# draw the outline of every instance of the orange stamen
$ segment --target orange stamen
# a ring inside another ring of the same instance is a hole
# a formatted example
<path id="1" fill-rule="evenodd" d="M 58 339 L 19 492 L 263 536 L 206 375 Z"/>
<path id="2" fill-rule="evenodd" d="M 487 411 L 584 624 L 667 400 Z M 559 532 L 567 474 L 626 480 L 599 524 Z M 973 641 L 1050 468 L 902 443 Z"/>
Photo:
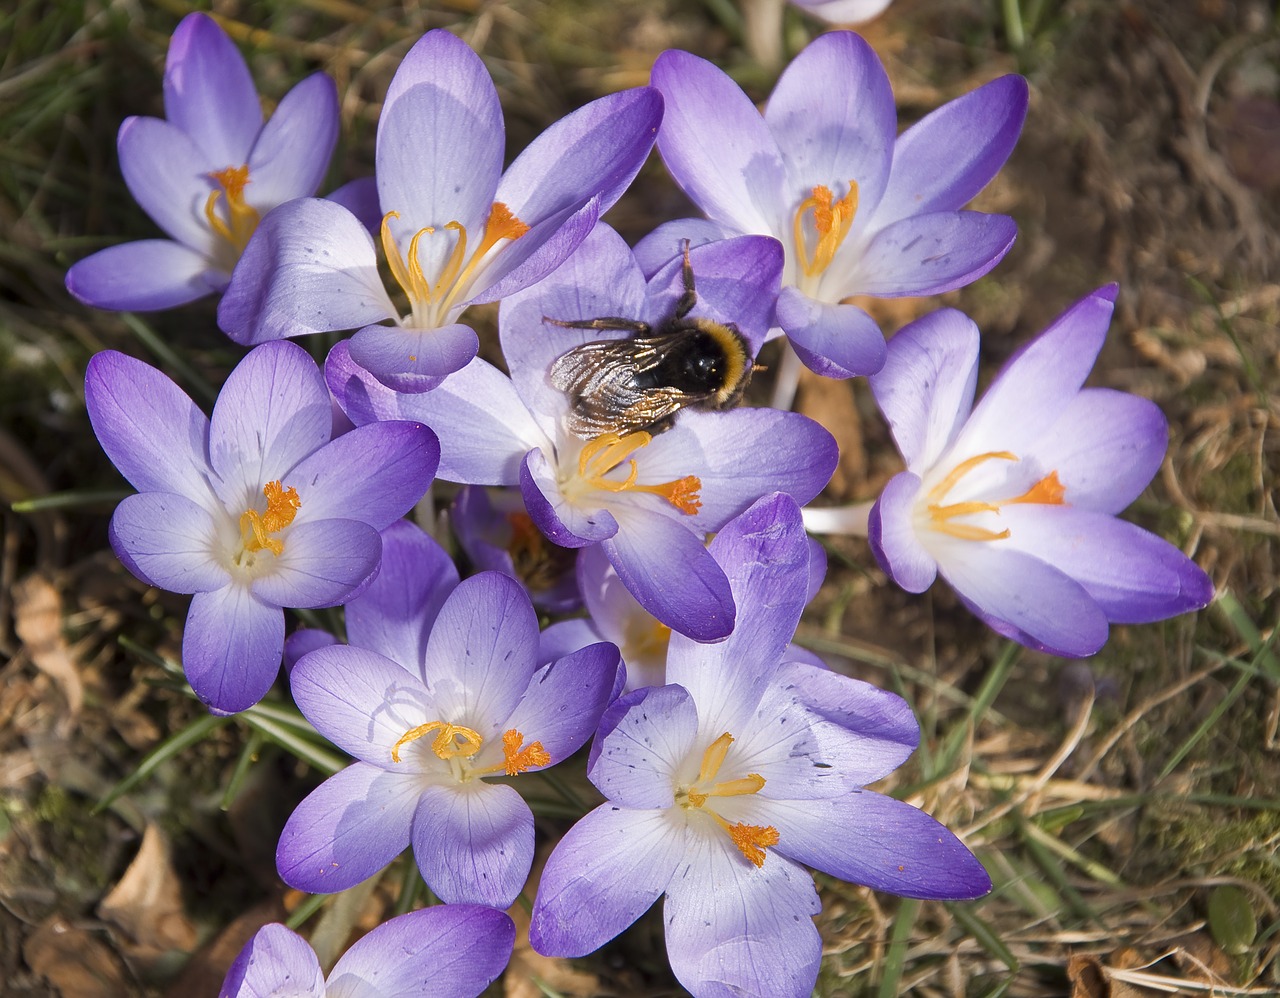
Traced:
<path id="1" fill-rule="evenodd" d="M 210 192 L 204 208 L 206 218 L 212 230 L 236 249 L 237 255 L 243 251 L 260 220 L 260 214 L 244 200 L 244 188 L 250 182 L 248 165 L 243 165 L 212 172 L 207 175 L 221 187 Z M 225 196 L 226 220 L 217 213 L 217 204 Z"/>
<path id="2" fill-rule="evenodd" d="M 958 517 L 985 512 L 999 513 L 1004 505 L 1024 503 L 1052 505 L 1065 505 L 1065 490 L 1056 470 L 1043 477 L 1020 496 L 996 501 L 967 501 L 945 504 L 940 501 L 970 470 L 991 459 L 1018 461 L 1018 457 L 1010 451 L 997 451 L 975 455 L 956 465 L 943 480 L 929 491 L 928 498 L 938 500 L 927 505 L 927 509 L 935 529 L 961 540 L 991 541 L 1005 539 L 1011 535 L 1008 529 L 998 531 L 976 525 L 949 522 Z"/>
<path id="3" fill-rule="evenodd" d="M 440 721 L 433 721 L 415 727 L 406 732 L 393 746 L 391 752 L 392 760 L 398 764 L 401 760 L 399 751 L 402 747 L 427 735 L 434 731 L 439 731 L 431 745 L 432 752 L 443 761 L 457 757 L 470 758 L 478 752 L 482 745 L 482 737 L 473 729 Z"/>
<path id="4" fill-rule="evenodd" d="M 858 184 L 850 179 L 848 193 L 840 201 L 835 201 L 831 190 L 824 185 L 815 186 L 810 196 L 802 201 L 796 210 L 793 221 L 793 236 L 800 269 L 810 277 L 818 276 L 826 270 L 849 232 L 858 208 Z M 817 237 L 811 255 L 803 221 L 807 212 L 812 212 L 812 224 Z"/>
<path id="5" fill-rule="evenodd" d="M 779 838 L 778 830 L 771 826 L 759 826 L 740 823 L 731 825 L 712 809 L 704 807 L 710 798 L 740 796 L 757 794 L 766 784 L 765 778 L 761 774 L 751 773 L 744 777 L 718 782 L 705 789 L 696 789 L 716 778 L 734 739 L 730 732 L 725 732 L 709 745 L 704 754 L 695 786 L 683 788 L 675 795 L 678 803 L 685 808 L 702 810 L 714 819 L 744 856 L 758 868 L 765 860 L 764 847 L 777 845 Z"/>
<path id="6" fill-rule="evenodd" d="M 628 455 L 646 446 L 653 438 L 646 431 L 636 431 L 621 438 L 617 433 L 607 433 L 593 439 L 585 444 L 578 457 L 578 480 L 597 489 L 615 493 L 629 491 L 656 494 L 667 500 L 675 508 L 687 515 L 694 515 L 701 506 L 700 495 L 701 482 L 697 476 L 689 475 L 670 482 L 649 485 L 637 484 L 638 470 L 635 459 L 629 459 L 627 475 L 624 481 L 604 476 L 619 466 Z"/>
<path id="7" fill-rule="evenodd" d="M 247 510 L 240 516 L 241 543 L 247 552 L 269 550 L 277 556 L 282 554 L 284 546 L 282 539 L 269 536 L 289 526 L 302 502 L 295 488 L 284 489 L 280 480 L 265 484 L 263 491 L 267 501 L 267 509 L 263 514 L 254 509 Z"/>

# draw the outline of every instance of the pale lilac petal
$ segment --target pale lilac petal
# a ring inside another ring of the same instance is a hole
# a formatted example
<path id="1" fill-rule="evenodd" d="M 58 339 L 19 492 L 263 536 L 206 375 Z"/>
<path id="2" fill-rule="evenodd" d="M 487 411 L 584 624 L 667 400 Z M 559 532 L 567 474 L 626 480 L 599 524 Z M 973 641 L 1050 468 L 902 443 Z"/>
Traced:
<path id="1" fill-rule="evenodd" d="M 265 998 L 285 992 L 296 998 L 327 998 L 324 976 L 315 952 L 305 940 L 282 924 L 273 923 L 264 926 L 246 943 L 229 970 L 219 993 L 220 998 Z"/>
<path id="2" fill-rule="evenodd" d="M 915 215 L 893 222 L 876 234 L 862 254 L 848 292 L 885 297 L 913 296 L 938 294 L 965 286 L 988 272 L 1001 260 L 1016 239 L 1016 223 L 1007 216 L 968 211 L 955 211 Z"/>
<path id="3" fill-rule="evenodd" d="M 955 309 L 939 309 L 905 326 L 890 341 L 884 367 L 869 379 L 874 398 L 888 422 L 896 444 L 908 467 L 921 473 L 930 468 L 957 436 L 972 406 L 978 370 L 979 332 L 975 322 Z"/>
<path id="4" fill-rule="evenodd" d="M 937 553 L 939 571 L 976 614 L 998 632 L 1038 650 L 1069 657 L 1088 656 L 1100 649 L 1107 639 L 1108 625 L 1104 612 L 1082 586 L 1057 569 L 1036 558 L 995 542 L 947 540 Z"/>
<path id="5" fill-rule="evenodd" d="M 356 217 L 371 235 L 376 235 L 379 230 L 382 217 L 375 178 L 371 176 L 358 178 L 342 185 L 325 196 L 325 200 L 331 201 L 343 207 Z"/>
<path id="6" fill-rule="evenodd" d="M 127 497 L 117 506 L 110 524 L 110 542 L 129 569 L 150 584 L 171 592 L 187 594 L 218 589 L 231 583 L 231 574 L 212 555 L 219 546 L 217 525 L 207 510 L 184 496 L 165 492 L 148 492 Z"/>
<path id="7" fill-rule="evenodd" d="M 211 417 L 209 444 L 211 465 L 219 477 L 216 487 L 229 508 L 244 508 L 244 503 L 261 499 L 263 484 L 283 478 L 305 457 L 329 442 L 333 418 L 327 390 L 318 366 L 306 351 L 291 342 L 272 342 L 252 349 L 230 374 L 219 395 Z M 300 485 L 305 502 L 306 483 L 283 482 L 285 486 Z"/>
<path id="8" fill-rule="evenodd" d="M 139 205 L 170 237 L 203 254 L 212 255 L 217 238 L 208 225 L 205 209 L 209 194 L 220 187 L 209 177 L 210 170 L 223 168 L 213 164 L 189 135 L 170 122 L 149 117 L 132 117 L 125 120 L 119 131 L 117 144 L 121 170 L 130 192 Z"/>
<path id="9" fill-rule="evenodd" d="M 197 13 L 186 16 L 174 31 L 167 56 L 164 78 L 164 97 L 166 117 L 176 127 L 195 139 L 215 169 L 243 165 L 262 123 L 262 115 L 258 95 L 244 59 L 226 33 L 208 15 Z"/>
<path id="10" fill-rule="evenodd" d="M 170 240 L 142 240 L 109 247 L 73 264 L 66 276 L 66 289 L 78 300 L 87 305 L 107 310 L 150 311 L 166 309 L 189 303 L 210 294 L 226 281 L 220 271 L 215 273 L 211 261 L 202 253 Z"/>
<path id="11" fill-rule="evenodd" d="M 771 802 L 770 814 L 780 834 L 779 851 L 796 860 L 838 878 L 902 896 L 929 899 L 972 899 L 990 892 L 991 880 L 977 858 L 947 829 L 930 816 L 906 803 L 869 791 L 860 791 L 832 799 Z M 840 829 L 840 835 L 832 835 L 832 829 Z"/>
<path id="12" fill-rule="evenodd" d="M 327 171 L 339 131 L 337 91 L 333 80 L 324 73 L 315 73 L 294 86 L 281 100 L 254 143 L 249 159 L 250 185 L 246 190 L 246 198 L 252 203 L 270 209 L 291 199 L 315 194 Z"/>
<path id="13" fill-rule="evenodd" d="M 688 691 L 676 685 L 637 689 L 614 702 L 603 715 L 588 765 L 589 778 L 609 800 L 628 809 L 667 808 L 674 805 L 674 786 L 692 749 L 699 730 L 698 708 Z"/>
<path id="14" fill-rule="evenodd" d="M 398 316 L 379 275 L 373 239 L 358 219 L 339 204 L 321 199 L 301 198 L 277 207 L 261 221 L 237 264 L 232 280 L 219 304 L 218 325 L 234 341 L 246 345 L 310 333 L 354 329 Z"/>
<path id="15" fill-rule="evenodd" d="M 1213 598 L 1214 586 L 1205 573 L 1178 549 L 1157 536 L 1111 515 L 1065 506 L 1022 504 L 1005 506 L 1000 519 L 1011 532 L 1008 544 L 1057 568 L 1085 588 L 1112 623 L 1147 623 L 1205 607 Z"/>
<path id="16" fill-rule="evenodd" d="M 809 578 L 805 600 L 806 604 L 813 601 L 818 595 L 825 580 L 828 564 L 825 550 L 819 541 L 813 538 L 809 538 Z"/>
<path id="17" fill-rule="evenodd" d="M 424 789 L 412 822 L 412 842 L 416 861 L 427 885 L 446 903 L 476 903 L 504 909 L 516 901 L 528 877 L 534 850 L 534 825 L 532 812 L 514 787 L 475 781 L 469 786 L 431 786 Z"/>
<path id="18" fill-rule="evenodd" d="M 557 468 L 550 463 L 541 449 L 529 451 L 521 465 L 520 487 L 528 513 L 534 523 L 551 541 L 564 547 L 577 548 L 606 540 L 618 533 L 619 525 L 613 513 L 602 507 L 582 507 L 567 500 L 560 491 Z"/>
<path id="19" fill-rule="evenodd" d="M 620 661 L 617 646 L 605 642 L 594 644 L 557 659 L 534 674 L 521 701 L 503 723 L 504 730 L 515 729 L 523 735 L 525 746 L 537 740 L 550 756 L 549 766 L 567 759 L 591 737 L 612 695 Z"/>
<path id="20" fill-rule="evenodd" d="M 591 618 L 573 618 L 554 622 L 543 629 L 540 634 L 538 659 L 539 663 L 547 663 L 563 657 L 588 646 L 609 639 Z M 596 550 L 592 547 L 583 550 Z"/>
<path id="21" fill-rule="evenodd" d="M 486 572 L 461 581 L 444 602 L 428 640 L 423 672 L 442 717 L 465 718 L 486 738 L 507 719 L 523 695 L 536 668 L 538 621 L 527 593 L 519 583 L 500 573 Z"/>
<path id="22" fill-rule="evenodd" d="M 349 643 L 381 654 L 418 675 L 430 629 L 446 597 L 459 583 L 457 566 L 440 545 L 414 524 L 401 520 L 389 526 L 383 533 L 382 565 L 376 580 L 356 599 L 346 605 L 344 617 Z"/>
<path id="23" fill-rule="evenodd" d="M 267 603 L 298 608 L 312 608 L 334 606 L 351 598 L 363 588 L 380 567 L 381 541 L 376 528 L 358 520 L 332 519 L 297 523 L 289 528 L 283 553 L 275 560 L 270 573 L 256 577 L 250 585 L 254 594 Z"/>
<path id="24" fill-rule="evenodd" d="M 657 144 L 668 170 L 690 198 L 711 219 L 742 232 L 774 234 L 785 209 L 786 163 L 777 142 L 752 102 L 730 78 L 711 63 L 686 52 L 671 49 L 658 57 L 653 68 L 650 82 L 662 92 L 666 106 Z"/>
<path id="25" fill-rule="evenodd" d="M 185 676 L 199 699 L 216 712 L 230 714 L 246 709 L 259 701 L 273 684 L 281 664 L 284 638 L 284 617 L 281 608 L 263 603 L 245 586 L 231 585 L 219 590 L 197 593 L 193 596 L 183 635 L 182 657 Z"/>
<path id="26" fill-rule="evenodd" d="M 859 24 L 872 20 L 887 8 L 891 0 L 791 0 L 795 5 L 832 24 L 839 25 L 852 25 Z"/>
<path id="27" fill-rule="evenodd" d="M 813 989 L 821 958 L 821 939 L 811 917 L 822 909 L 811 875 L 774 851 L 767 852 L 763 866 L 756 868 L 717 830 L 715 837 L 689 836 L 699 846 L 687 858 L 689 875 L 672 879 L 664 906 L 664 924 L 668 958 L 676 976 L 692 993 L 709 998 L 737 998 L 742 995 L 807 996 Z"/>
<path id="28" fill-rule="evenodd" d="M 502 973 L 511 957 L 516 928 L 508 914 L 486 906 L 451 904 L 438 905 L 392 918 L 361 938 L 340 958 L 329 975 L 327 998 L 420 998 L 425 995 L 475 998 Z"/>
<path id="29" fill-rule="evenodd" d="M 953 453 L 957 459 L 993 449 L 990 445 L 998 441 L 1000 449 L 1023 455 L 1058 419 L 1067 406 L 1074 399 L 1092 367 L 1105 338 L 1117 291 L 1115 284 L 1098 289 L 1071 306 L 1038 337 L 1021 349 L 1010 359 L 978 403 L 956 441 Z"/>
<path id="30" fill-rule="evenodd" d="M 602 211 L 600 196 L 593 196 L 577 208 L 571 206 L 539 221 L 515 242 L 505 244 L 496 251 L 473 282 L 469 303 L 486 303 L 500 301 L 541 281 L 572 253 L 597 226 Z"/>
<path id="31" fill-rule="evenodd" d="M 587 814 L 565 834 L 544 866 L 530 922 L 529 936 L 532 947 L 542 955 L 572 957 L 587 955 L 623 931 L 645 912 L 668 886 L 682 858 L 685 830 L 682 823 L 672 822 L 668 809 L 634 810 L 606 803 Z"/>
<path id="32" fill-rule="evenodd" d="M 475 357 L 479 344 L 477 335 L 469 325 L 455 324 L 425 329 L 373 325 L 364 327 L 353 336 L 350 343 L 350 355 L 353 361 L 371 372 L 392 387 L 401 387 L 387 380 L 405 375 L 429 378 L 442 378 L 461 370 Z"/>
<path id="33" fill-rule="evenodd" d="M 648 612 L 674 630 L 700 641 L 715 641 L 727 636 L 733 629 L 735 617 L 734 601 L 724 572 L 707 551 L 700 536 L 665 514 L 636 506 L 616 509 L 619 528 L 615 535 L 601 542 L 612 565 L 627 589 Z"/>
<path id="34" fill-rule="evenodd" d="M 785 151 L 789 189 L 797 205 L 820 183 L 841 196 L 850 182 L 857 182 L 859 210 L 875 209 L 888 179 L 897 129 L 896 112 L 888 77 L 872 47 L 861 37 L 851 32 L 831 32 L 819 36 L 795 57 L 780 77 L 763 115 L 780 149 Z"/>
<path id="35" fill-rule="evenodd" d="M 290 481 L 296 482 L 303 499 L 295 524 L 326 518 L 357 519 L 382 530 L 410 511 L 426 492 L 438 463 L 439 446 L 434 434 L 422 424 L 408 421 L 389 421 L 355 428 L 303 459 L 290 473 Z"/>
<path id="36" fill-rule="evenodd" d="M 471 230 L 487 218 L 502 169 L 504 130 L 496 89 L 480 58 L 458 37 L 442 29 L 426 33 L 406 55 L 389 87 L 378 128 L 375 172 L 383 211 L 398 211 L 402 217 L 393 226 L 399 244 L 407 248 L 409 238 L 419 228 L 457 221 Z M 426 252 L 443 259 L 432 246 Z M 438 268 L 423 267 L 429 275 Z M 479 240 L 478 229 L 471 238 Z"/>
<path id="37" fill-rule="evenodd" d="M 705 244 L 737 235 L 738 231 L 706 219 L 688 218 L 663 223 L 639 240 L 633 249 L 635 261 L 640 267 L 646 280 L 650 278 L 671 261 L 681 256 L 684 243 L 688 240 L 691 249 Z"/>
<path id="38" fill-rule="evenodd" d="M 334 893 L 356 885 L 384 868 L 409 844 L 412 817 L 420 795 L 421 783 L 414 775 L 391 772 L 358 761 L 326 780 L 296 807 L 282 831 L 276 854 L 277 869 L 284 882 L 296 889 L 314 893 Z"/>
<path id="39" fill-rule="evenodd" d="M 1036 461 L 1042 468 L 1056 470 L 1066 491 L 1064 500 L 1073 506 L 1112 514 L 1119 513 L 1138 497 L 1158 471 L 1167 447 L 1168 425 L 1158 406 L 1148 399 L 1109 389 L 1085 388 L 1067 405 L 1058 422 L 1034 447 Z"/>
<path id="40" fill-rule="evenodd" d="M 922 593 L 932 585 L 937 573 L 937 563 L 934 557 L 921 543 L 915 523 L 917 501 L 922 484 L 920 479 L 911 472 L 901 472 L 888 482 L 872 508 L 868 522 L 868 540 L 878 563 L 890 578 L 908 592 Z"/>
<path id="41" fill-rule="evenodd" d="M 290 687 L 295 703 L 312 725 L 334 744 L 356 758 L 388 770 L 414 772 L 414 763 L 407 752 L 398 764 L 390 754 L 404 733 L 440 716 L 421 679 L 408 668 L 362 648 L 336 645 L 319 648 L 298 661 L 290 676 Z"/>
<path id="42" fill-rule="evenodd" d="M 1028 105 L 1028 84 L 1022 76 L 1006 75 L 941 106 L 905 131 L 897 140 L 888 187 L 875 211 L 878 225 L 905 216 L 960 209 L 992 179 L 1010 155 L 1019 136 Z"/>
<path id="43" fill-rule="evenodd" d="M 883 335 L 877 323 L 862 308 L 849 304 L 828 304 L 806 296 L 794 287 L 784 287 L 778 299 L 776 318 L 802 362 L 813 371 L 826 377 L 843 378 L 877 373 L 884 364 L 886 348 Z"/>

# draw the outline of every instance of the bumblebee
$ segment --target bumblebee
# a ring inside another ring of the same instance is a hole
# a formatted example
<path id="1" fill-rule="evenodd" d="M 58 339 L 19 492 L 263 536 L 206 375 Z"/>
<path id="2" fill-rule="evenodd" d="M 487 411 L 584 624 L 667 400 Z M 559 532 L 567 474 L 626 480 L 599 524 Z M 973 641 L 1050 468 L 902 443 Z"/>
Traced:
<path id="1" fill-rule="evenodd" d="M 630 338 L 588 342 L 569 351 L 555 360 L 548 372 L 552 386 L 570 397 L 569 430 L 585 440 L 613 432 L 621 436 L 640 430 L 654 435 L 672 427 L 676 414 L 685 407 L 719 411 L 739 402 L 755 369 L 749 344 L 735 325 L 688 315 L 698 302 L 686 239 L 683 250 L 683 293 L 670 316 L 653 328 L 646 323 L 619 317 L 566 321 L 544 317 L 544 321 L 567 328 L 630 331 Z"/>

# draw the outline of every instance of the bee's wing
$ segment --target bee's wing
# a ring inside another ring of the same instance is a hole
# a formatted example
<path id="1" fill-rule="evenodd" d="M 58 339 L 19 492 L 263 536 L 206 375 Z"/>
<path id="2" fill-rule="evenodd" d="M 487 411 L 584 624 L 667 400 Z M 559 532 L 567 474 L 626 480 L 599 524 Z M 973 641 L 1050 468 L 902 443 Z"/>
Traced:
<path id="1" fill-rule="evenodd" d="M 551 385 L 569 395 L 571 406 L 569 429 L 577 435 L 587 439 L 611 432 L 623 434 L 649 426 L 676 413 L 689 400 L 685 393 L 670 387 L 638 387 L 635 376 L 653 367 L 661 357 L 651 338 L 633 338 L 587 343 L 572 350 L 553 361 L 549 374 Z"/>

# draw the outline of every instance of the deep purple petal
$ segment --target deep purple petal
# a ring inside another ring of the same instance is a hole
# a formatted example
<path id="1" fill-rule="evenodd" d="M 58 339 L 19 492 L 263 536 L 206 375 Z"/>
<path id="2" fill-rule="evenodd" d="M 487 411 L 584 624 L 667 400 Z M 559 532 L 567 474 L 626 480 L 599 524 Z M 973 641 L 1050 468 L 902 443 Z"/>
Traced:
<path id="1" fill-rule="evenodd" d="M 966 211 L 955 211 L 911 216 L 893 223 L 876 233 L 863 253 L 848 292 L 885 297 L 895 297 L 939 294 L 965 286 L 988 272 L 1001 260 L 1016 239 L 1016 223 L 1008 216 Z"/>
<path id="2" fill-rule="evenodd" d="M 205 212 L 208 196 L 219 187 L 209 176 L 210 170 L 223 168 L 213 165 L 191 136 L 169 122 L 150 117 L 132 117 L 125 120 L 119 131 L 117 145 L 121 170 L 130 192 L 141 207 L 170 237 L 210 258 L 214 255 L 217 238 L 209 226 Z"/>
<path id="3" fill-rule="evenodd" d="M 854 305 L 825 303 L 809 297 L 793 287 L 782 288 L 777 304 L 776 321 L 783 329 L 800 359 L 814 372 L 828 377 L 843 378 L 876 373 L 883 366 L 886 352 L 884 338 L 878 325 L 866 312 Z"/>
<path id="4" fill-rule="evenodd" d="M 108 457 L 126 479 L 138 490 L 181 493 L 213 512 L 219 510 L 208 484 L 207 442 L 210 422 L 185 393 L 159 370 L 143 362 L 114 351 L 102 351 L 89 360 L 85 377 L 86 408 L 94 431 Z"/>
<path id="5" fill-rule="evenodd" d="M 662 92 L 666 106 L 657 144 L 668 170 L 690 198 L 710 219 L 743 232 L 774 234 L 784 208 L 785 159 L 763 118 L 740 88 L 713 64 L 684 51 L 670 50 L 661 54 L 654 64 L 650 82 Z"/>
<path id="6" fill-rule="evenodd" d="M 511 957 L 515 935 L 515 925 L 506 913 L 481 905 L 449 904 L 418 910 L 388 920 L 358 940 L 336 963 L 328 978 L 329 998 L 419 998 L 424 995 L 446 995 L 458 998 L 475 998 L 502 973 Z"/>
<path id="7" fill-rule="evenodd" d="M 289 528 L 283 553 L 274 562 L 271 573 L 256 578 L 250 586 L 256 596 L 271 604 L 299 608 L 312 608 L 334 606 L 347 601 L 366 586 L 380 566 L 381 542 L 377 529 L 359 520 L 332 519 L 299 523 Z"/>
<path id="8" fill-rule="evenodd" d="M 316 954 L 305 940 L 282 924 L 272 922 L 258 930 L 242 949 L 229 970 L 219 993 L 220 998 L 259 998 L 284 992 L 299 998 L 326 998 L 325 979 Z"/>
<path id="9" fill-rule="evenodd" d="M 904 132 L 897 140 L 888 187 L 875 213 L 878 222 L 938 211 L 951 211 L 961 208 L 991 180 L 1010 155 L 1020 133 L 1028 105 L 1028 88 L 1025 78 L 1008 74 L 939 107 Z"/>
<path id="10" fill-rule="evenodd" d="M 409 844 L 411 820 L 421 792 L 421 783 L 413 775 L 390 772 L 358 761 L 329 778 L 300 803 L 284 826 L 276 852 L 277 869 L 282 879 L 292 887 L 313 893 L 334 893 L 356 885 L 384 868 Z"/>
<path id="11" fill-rule="evenodd" d="M 916 507 L 922 483 L 912 472 L 901 472 L 890 480 L 873 506 L 868 521 L 868 540 L 878 563 L 890 578 L 908 592 L 922 593 L 932 585 L 937 573 L 937 564 L 933 556 L 921 543 L 915 523 Z"/>
<path id="12" fill-rule="evenodd" d="M 327 194 L 325 198 L 345 208 L 356 217 L 372 236 L 378 233 L 382 217 L 375 178 L 368 176 L 349 181 Z"/>
<path id="13" fill-rule="evenodd" d="M 504 723 L 504 729 L 514 729 L 522 733 L 526 745 L 534 741 L 540 742 L 550 756 L 550 765 L 554 765 L 569 757 L 590 738 L 612 696 L 620 661 L 617 646 L 604 642 L 590 645 L 556 660 L 535 673 L 521 701 Z"/>
<path id="14" fill-rule="evenodd" d="M 323 73 L 315 73 L 303 80 L 285 94 L 254 144 L 249 160 L 251 186 L 246 190 L 255 204 L 274 207 L 294 198 L 314 196 L 327 171 L 330 158 L 337 141 L 339 128 L 337 91 L 332 79 Z"/>
<path id="15" fill-rule="evenodd" d="M 699 723 L 697 706 L 687 691 L 676 685 L 637 689 L 613 703 L 604 714 L 588 765 L 589 778 L 609 800 L 626 807 L 639 809 L 672 807 L 674 800 L 674 785 L 698 735 Z"/>
<path id="16" fill-rule="evenodd" d="M 211 261 L 202 253 L 170 240 L 143 240 L 109 247 L 79 261 L 70 268 L 66 276 L 66 289 L 77 299 L 86 305 L 107 310 L 152 311 L 166 309 L 189 303 L 212 293 L 223 281 L 223 277 L 213 273 Z"/>
<path id="17" fill-rule="evenodd" d="M 569 957 L 589 954 L 633 923 L 665 891 L 682 857 L 685 832 L 682 822 L 671 822 L 668 809 L 636 810 L 605 804 L 588 813 L 565 834 L 552 853 L 543 870 L 531 918 L 529 936 L 532 947 L 543 955 Z"/>
<path id="18" fill-rule="evenodd" d="M 312 651 L 337 644 L 338 640 L 332 633 L 316 628 L 299 628 L 286 638 L 284 649 L 284 667 L 287 675 L 291 675 L 294 667 L 301 658 Z"/>
<path id="19" fill-rule="evenodd" d="M 680 255 L 686 239 L 692 248 L 737 235 L 737 231 L 706 219 L 688 218 L 663 223 L 639 240 L 633 249 L 635 260 L 647 280 Z"/>
<path id="20" fill-rule="evenodd" d="M 462 581 L 444 601 L 428 640 L 423 675 L 433 692 L 441 717 L 466 718 L 486 739 L 506 720 L 522 697 L 536 669 L 538 621 L 527 593 L 520 584 L 499 572 L 485 572 Z"/>
<path id="21" fill-rule="evenodd" d="M 517 899 L 528 877 L 534 850 L 534 825 L 532 812 L 514 787 L 475 781 L 469 786 L 434 786 L 425 788 L 413 818 L 412 837 L 415 858 L 423 877 L 432 891 L 447 903 L 477 903 L 505 909 Z"/>
<path id="22" fill-rule="evenodd" d="M 217 23 L 205 14 L 196 13 L 186 16 L 174 31 L 167 56 L 164 78 L 165 113 L 169 121 L 196 140 L 217 169 L 243 165 L 263 121 L 257 92 L 245 62 L 234 44 Z"/>
<path id="23" fill-rule="evenodd" d="M 187 594 L 218 589 L 231 583 L 231 574 L 211 554 L 219 547 L 217 525 L 205 507 L 175 493 L 149 492 L 126 497 L 117 507 L 110 524 L 110 540 L 129 568 L 150 584 L 172 592 Z"/>
<path id="24" fill-rule="evenodd" d="M 954 440 L 971 408 L 976 385 L 979 347 L 979 329 L 965 314 L 953 309 L 939 309 L 907 325 L 891 338 L 884 367 L 869 379 L 873 395 L 890 426 L 896 444 L 908 467 L 923 475 Z"/>
<path id="25" fill-rule="evenodd" d="M 533 449 L 525 456 L 520 469 L 520 488 L 529 516 L 538 529 L 552 541 L 564 547 L 577 548 L 606 540 L 618 532 L 619 526 L 615 517 L 608 509 L 597 507 L 583 508 L 567 500 L 559 490 L 558 470 L 552 466 L 541 449 Z"/>
<path id="26" fill-rule="evenodd" d="M 401 387 L 389 379 L 406 375 L 424 378 L 442 378 L 461 370 L 475 357 L 479 344 L 476 333 L 469 325 L 456 324 L 424 329 L 374 325 L 364 327 L 353 336 L 350 343 L 351 359 L 391 387 Z"/>
<path id="27" fill-rule="evenodd" d="M 182 657 L 185 676 L 199 699 L 214 711 L 229 714 L 246 709 L 259 701 L 271 687 L 280 668 L 284 638 L 284 617 L 281 608 L 263 603 L 244 585 L 231 585 L 219 590 L 197 593 L 193 596 L 183 636 Z"/>
<path id="28" fill-rule="evenodd" d="M 880 200 L 889 174 L 897 126 L 894 100 L 887 75 L 874 50 L 863 38 L 851 32 L 839 31 L 820 35 L 797 56 L 781 75 L 763 114 L 774 137 L 786 157 L 789 192 L 797 205 L 820 183 L 842 196 L 848 182 L 857 182 L 859 210 L 873 209 Z"/>

